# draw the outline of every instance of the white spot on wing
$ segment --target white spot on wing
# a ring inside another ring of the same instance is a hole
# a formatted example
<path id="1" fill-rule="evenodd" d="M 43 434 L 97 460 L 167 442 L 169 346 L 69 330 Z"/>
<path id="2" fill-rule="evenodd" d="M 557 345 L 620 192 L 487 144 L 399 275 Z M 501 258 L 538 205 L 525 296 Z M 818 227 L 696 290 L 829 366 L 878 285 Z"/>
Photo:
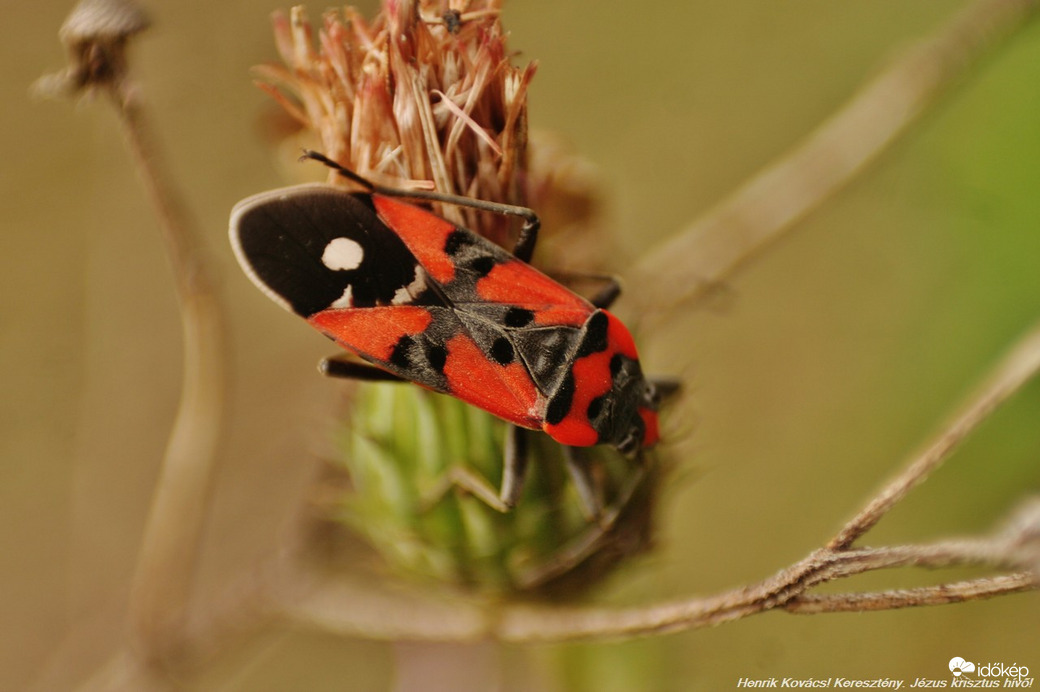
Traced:
<path id="1" fill-rule="evenodd" d="M 330 308 L 348 308 L 353 307 L 352 287 L 348 284 L 341 297 L 329 305 Z"/>
<path id="2" fill-rule="evenodd" d="M 416 266 L 413 281 L 406 286 L 398 289 L 395 293 L 391 300 L 391 304 L 396 305 L 408 304 L 421 294 L 427 287 L 424 270 L 420 267 Z"/>
<path id="3" fill-rule="evenodd" d="M 339 237 L 330 241 L 325 248 L 322 257 L 323 264 L 331 270 L 352 270 L 360 266 L 364 256 L 364 252 L 362 246 L 354 240 L 344 237 Z"/>

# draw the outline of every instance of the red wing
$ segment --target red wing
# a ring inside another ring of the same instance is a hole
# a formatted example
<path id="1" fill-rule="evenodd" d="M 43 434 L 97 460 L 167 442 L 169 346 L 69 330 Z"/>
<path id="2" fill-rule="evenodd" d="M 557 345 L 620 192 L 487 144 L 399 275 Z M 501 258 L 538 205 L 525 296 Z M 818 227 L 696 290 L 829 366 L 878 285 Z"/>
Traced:
<path id="1" fill-rule="evenodd" d="M 456 225 L 424 209 L 393 198 L 372 194 L 372 201 L 379 216 L 404 242 L 434 280 L 443 285 L 452 281 L 455 275 L 455 265 L 445 250 L 448 237 L 456 230 Z"/>
<path id="2" fill-rule="evenodd" d="M 507 262 L 495 265 L 486 276 L 476 282 L 476 291 L 480 299 L 489 302 L 514 305 L 534 310 L 581 311 L 587 317 L 593 310 L 590 303 L 531 266 L 516 259 L 512 259 Z"/>
<path id="3" fill-rule="evenodd" d="M 380 307 L 331 309 L 315 314 L 308 321 L 343 347 L 367 361 L 432 390 L 452 395 L 517 425 L 530 428 L 540 428 L 544 402 L 522 361 L 516 359 L 508 363 L 498 363 L 483 351 L 450 307 L 381 306 Z"/>
<path id="4" fill-rule="evenodd" d="M 395 349 L 404 337 L 413 337 L 424 332 L 434 320 L 433 312 L 429 308 L 406 306 L 330 309 L 319 312 L 308 318 L 308 322 L 346 349 L 370 361 L 375 361 L 381 364 L 390 362 Z"/>
<path id="5" fill-rule="evenodd" d="M 519 426 L 540 430 L 543 420 L 544 399 L 540 395 L 526 367 L 517 359 L 505 366 L 489 359 L 469 335 L 460 333 L 447 342 L 448 352 L 444 373 L 448 380 L 452 395 Z"/>
<path id="6" fill-rule="evenodd" d="M 444 296 L 456 306 L 478 303 L 513 306 L 534 312 L 537 325 L 555 325 L 580 326 L 594 310 L 590 303 L 531 266 L 518 260 L 502 248 L 488 240 L 453 224 L 423 209 L 395 199 L 373 194 L 373 203 L 382 221 L 396 233 L 443 292 Z"/>

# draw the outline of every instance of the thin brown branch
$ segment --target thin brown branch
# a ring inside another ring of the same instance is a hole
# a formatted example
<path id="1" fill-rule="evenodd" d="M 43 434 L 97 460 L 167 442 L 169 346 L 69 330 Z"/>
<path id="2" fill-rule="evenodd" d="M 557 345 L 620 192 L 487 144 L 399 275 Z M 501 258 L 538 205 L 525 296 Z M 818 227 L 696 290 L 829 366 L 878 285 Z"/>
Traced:
<path id="1" fill-rule="evenodd" d="M 742 266 L 858 175 L 897 139 L 937 97 L 1004 38 L 1031 18 L 1037 6 L 1035 0 L 978 0 L 962 11 L 932 36 L 911 48 L 858 91 L 851 100 L 800 144 L 768 166 L 683 231 L 645 254 L 628 274 L 629 281 L 640 289 L 634 297 L 653 297 L 654 303 L 643 312 L 658 318 L 702 296 L 731 277 Z"/>
<path id="2" fill-rule="evenodd" d="M 1002 403 L 1040 371 L 1040 325 L 1037 325 L 1011 349 L 977 392 L 953 419 L 930 443 L 851 520 L 839 532 L 827 545 L 834 550 L 849 546 L 879 521 L 890 509 L 945 461 L 965 438 Z"/>
<path id="3" fill-rule="evenodd" d="M 1019 572 L 967 582 L 872 594 L 848 594 L 817 597 L 806 594 L 807 590 L 820 584 L 879 569 L 911 565 L 932 568 L 987 563 L 982 557 L 999 546 L 969 540 L 961 544 L 962 553 L 953 542 L 930 546 L 906 546 L 858 551 L 821 550 L 764 581 L 717 595 L 631 608 L 559 608 L 520 606 L 505 610 L 494 634 L 502 639 L 515 642 L 630 637 L 713 626 L 777 608 L 808 609 L 815 607 L 825 612 L 868 610 L 883 610 L 886 603 L 892 608 L 944 604 L 1036 589 L 1040 582 L 1035 572 Z M 999 561 L 1017 563 L 1023 560 L 1009 556 Z"/>
<path id="4" fill-rule="evenodd" d="M 297 626 L 304 625 L 345 636 L 382 640 L 473 641 L 487 636 L 492 630 L 493 607 L 486 603 L 456 594 L 414 590 L 401 585 L 374 584 L 370 579 L 361 581 L 333 576 L 311 575 L 303 589 L 303 581 L 293 590 L 298 599 L 282 601 L 282 615 Z"/>
<path id="5" fill-rule="evenodd" d="M 285 604 L 285 615 L 295 622 L 338 634 L 382 639 L 467 640 L 488 636 L 511 642 L 556 641 L 575 639 L 629 637 L 712 626 L 781 607 L 796 612 L 833 612 L 937 605 L 1036 589 L 1040 583 L 1036 572 L 1020 572 L 928 587 L 863 594 L 811 596 L 805 592 L 821 584 L 877 570 L 911 566 L 930 569 L 977 565 L 1019 569 L 1035 561 L 1035 550 L 1025 548 L 1023 537 L 1033 536 L 1040 527 L 1018 521 L 988 537 L 937 542 L 933 544 L 845 550 L 821 549 L 764 581 L 711 596 L 625 608 L 574 607 L 515 605 L 494 609 L 473 601 L 418 598 L 413 594 L 377 591 L 371 585 L 353 585 L 336 580 L 317 582 L 295 602 Z"/>
<path id="6" fill-rule="evenodd" d="M 820 595 L 802 595 L 788 601 L 783 607 L 786 612 L 801 614 L 812 614 L 846 612 L 863 612 L 948 604 L 981 599 L 1020 592 L 1037 588 L 1036 576 L 1028 572 L 1018 572 L 1012 574 L 968 580 L 918 588 L 875 592 Z"/>

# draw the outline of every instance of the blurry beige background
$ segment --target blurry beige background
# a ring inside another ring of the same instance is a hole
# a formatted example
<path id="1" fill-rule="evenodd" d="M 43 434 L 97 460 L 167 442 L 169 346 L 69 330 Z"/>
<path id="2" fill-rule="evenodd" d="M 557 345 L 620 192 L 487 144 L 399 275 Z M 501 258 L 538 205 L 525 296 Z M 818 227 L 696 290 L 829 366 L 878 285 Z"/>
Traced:
<path id="1" fill-rule="evenodd" d="M 648 370 L 684 373 L 689 387 L 672 423 L 684 432 L 680 480 L 663 500 L 659 551 L 612 580 L 600 598 L 626 603 L 715 591 L 767 576 L 824 541 L 937 425 L 1010 343 L 1040 317 L 1040 28 L 1035 22 L 991 54 L 871 170 L 801 225 L 796 234 L 744 269 L 716 301 L 640 338 Z M 32 102 L 27 93 L 34 79 L 65 64 L 56 33 L 70 5 L 51 0 L 4 6 L 0 190 L 0 363 L 3 389 L 0 448 L 0 691 L 21 689 L 76 628 L 94 633 L 73 657 L 89 669 L 118 642 L 134 557 L 177 396 L 180 362 L 179 322 L 153 218 L 107 103 Z M 676 231 L 816 126 L 901 48 L 941 26 L 964 2 L 752 0 L 736 3 L 619 3 L 518 0 L 507 3 L 504 22 L 519 60 L 540 60 L 531 96 L 531 126 L 556 131 L 601 169 L 609 216 L 627 258 Z M 338 392 L 313 371 L 327 343 L 261 297 L 235 266 L 225 238 L 227 212 L 238 198 L 287 182 L 263 131 L 270 100 L 251 84 L 249 66 L 274 58 L 267 14 L 281 4 L 262 2 L 150 2 L 156 25 L 135 47 L 135 66 L 168 158 L 216 255 L 233 321 L 231 420 L 199 577 L 202 593 L 214 593 L 273 549 L 292 509 L 304 497 Z M 1034 594 L 957 606 L 863 615 L 766 615 L 714 629 L 624 643 L 505 648 L 506 683 L 572 690 L 730 689 L 740 676 L 946 677 L 949 658 L 1017 663 L 1040 673 L 1040 602 Z M 868 543 L 903 542 L 984 530 L 1040 483 L 1040 386 L 1034 383 L 991 419 L 938 475 L 880 525 Z M 393 647 L 299 632 L 269 635 L 258 650 L 238 651 L 186 688 L 232 690 L 371 690 L 392 684 Z M 925 583 L 927 574 L 887 574 L 846 584 L 858 588 Z"/>

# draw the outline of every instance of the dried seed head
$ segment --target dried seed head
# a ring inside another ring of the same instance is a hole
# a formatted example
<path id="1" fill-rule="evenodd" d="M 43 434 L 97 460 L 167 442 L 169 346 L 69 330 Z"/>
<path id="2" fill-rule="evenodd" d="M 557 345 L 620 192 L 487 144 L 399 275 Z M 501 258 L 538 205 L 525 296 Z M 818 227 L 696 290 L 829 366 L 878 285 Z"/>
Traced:
<path id="1" fill-rule="evenodd" d="M 385 1 L 382 12 L 370 23 L 350 8 L 325 14 L 317 36 L 302 7 L 293 8 L 288 17 L 280 13 L 274 16 L 276 41 L 286 67 L 269 66 L 259 69 L 268 89 L 307 130 L 319 138 L 318 148 L 345 165 L 380 182 L 518 204 L 526 204 L 527 91 L 536 66 L 513 67 L 499 20 L 500 3 L 495 0 L 474 0 L 462 10 L 441 0 Z M 436 212 L 501 241 L 507 221 L 451 206 L 441 206 Z"/>
<path id="2" fill-rule="evenodd" d="M 131 0 L 83 0 L 72 11 L 59 31 L 59 37 L 66 45 L 71 47 L 86 42 L 99 42 L 110 43 L 125 40 L 149 27 L 150 19 L 141 7 Z"/>
<path id="3" fill-rule="evenodd" d="M 112 85 L 123 79 L 126 73 L 126 50 L 129 39 L 150 26 L 150 20 L 141 7 L 132 0 L 83 0 L 73 9 L 59 31 L 59 37 L 69 50 L 69 66 L 64 71 L 43 77 L 33 86 L 36 93 L 46 96 L 76 93 L 93 87 Z"/>

